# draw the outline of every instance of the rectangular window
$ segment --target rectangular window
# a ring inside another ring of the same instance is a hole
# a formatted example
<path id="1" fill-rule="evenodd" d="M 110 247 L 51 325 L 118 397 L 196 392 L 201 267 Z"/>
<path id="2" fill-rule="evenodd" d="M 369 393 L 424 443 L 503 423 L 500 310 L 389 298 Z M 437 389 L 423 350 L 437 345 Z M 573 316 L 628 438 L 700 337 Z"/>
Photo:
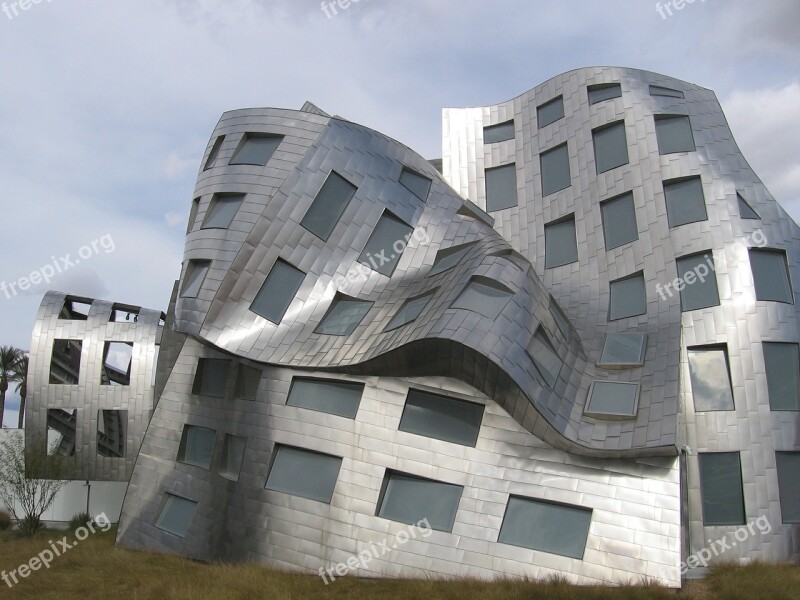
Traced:
<path id="1" fill-rule="evenodd" d="M 289 446 L 276 445 L 274 458 L 266 485 L 266 489 L 298 496 L 325 503 L 330 505 L 342 462 L 342 458 Z"/>
<path id="2" fill-rule="evenodd" d="M 764 342 L 762 346 L 767 378 L 770 407 L 772 411 L 800 411 L 800 354 L 797 343 L 786 343 Z"/>
<path id="3" fill-rule="evenodd" d="M 302 220 L 301 225 L 322 240 L 327 241 L 334 228 L 339 221 L 347 206 L 357 190 L 355 186 L 332 170 Z"/>
<path id="4" fill-rule="evenodd" d="M 128 306 L 115 303 L 112 306 L 112 310 L 109 318 L 109 322 L 132 323 L 138 322 L 140 307 Z"/>
<path id="5" fill-rule="evenodd" d="M 216 431 L 212 429 L 186 424 L 183 428 L 177 460 L 176 461 L 210 470 L 216 439 Z"/>
<path id="6" fill-rule="evenodd" d="M 571 186 L 571 177 L 567 142 L 540 154 L 540 162 L 542 193 L 543 197 Z"/>
<path id="7" fill-rule="evenodd" d="M 225 434 L 223 446 L 219 463 L 217 469 L 218 473 L 230 479 L 238 480 L 243 462 L 246 446 L 246 438 L 230 434 Z"/>
<path id="8" fill-rule="evenodd" d="M 710 250 L 705 253 L 701 253 L 677 259 L 678 282 L 683 284 L 683 289 L 677 286 L 680 291 L 681 305 L 683 312 L 720 305 L 713 257 Z"/>
<path id="9" fill-rule="evenodd" d="M 661 96 L 668 97 L 684 99 L 684 93 L 681 91 L 668 88 L 660 86 L 650 85 L 649 88 L 649 92 L 651 96 Z"/>
<path id="10" fill-rule="evenodd" d="M 696 150 L 691 126 L 690 117 L 683 115 L 655 115 L 655 122 L 656 132 L 659 150 L 660 155 L 683 152 L 692 152 Z"/>
<path id="11" fill-rule="evenodd" d="M 67 408 L 69 409 L 47 409 L 47 455 L 58 455 L 68 457 L 74 457 L 75 453 L 77 429 L 77 409 Z"/>
<path id="12" fill-rule="evenodd" d="M 126 455 L 126 442 L 128 418 L 128 411 L 124 410 L 98 410 L 98 417 L 97 442 L 97 452 L 98 456 L 115 458 L 124 458 Z"/>
<path id="13" fill-rule="evenodd" d="M 592 518 L 592 510 L 580 507 L 543 501 L 536 499 L 514 496 L 510 495 L 497 542 L 578 559 L 583 558 Z"/>
<path id="14" fill-rule="evenodd" d="M 788 452 L 778 451 L 776 455 L 776 460 L 782 519 L 782 523 L 800 523 L 800 476 L 800 452 Z"/>
<path id="15" fill-rule="evenodd" d="M 204 281 L 210 268 L 211 260 L 189 260 L 186 268 L 183 285 L 181 293 L 181 297 L 197 297 Z"/>
<path id="16" fill-rule="evenodd" d="M 639 273 L 610 282 L 610 301 L 609 320 L 615 320 L 632 317 L 646 313 L 647 307 L 645 284 L 643 273 Z"/>
<path id="17" fill-rule="evenodd" d="M 185 537 L 195 510 L 197 506 L 197 502 L 167 493 L 165 496 L 165 502 L 157 520 L 155 526 L 160 529 L 179 537 Z"/>
<path id="18" fill-rule="evenodd" d="M 242 400 L 256 400 L 261 380 L 263 374 L 262 369 L 249 366 L 243 363 L 239 363 L 237 371 L 234 393 L 234 398 Z"/>
<path id="19" fill-rule="evenodd" d="M 282 259 L 278 259 L 271 270 L 250 306 L 251 311 L 273 323 L 280 324 L 285 314 L 295 297 L 304 279 L 306 274 Z"/>
<path id="20" fill-rule="evenodd" d="M 738 452 L 721 452 L 717 453 L 698 453 L 699 461 L 703 510 L 703 522 L 705 526 L 722 525 L 745 525 L 745 510 L 743 494 L 740 456 Z"/>
<path id="21" fill-rule="evenodd" d="M 287 400 L 287 405 L 304 408 L 352 419 L 356 418 L 364 388 L 364 383 L 351 382 L 336 380 L 310 379 L 294 377 Z"/>
<path id="22" fill-rule="evenodd" d="M 389 322 L 384 331 L 389 331 L 403 326 L 416 320 L 428 304 L 438 288 L 421 295 L 407 300 L 404 302 Z"/>
<path id="23" fill-rule="evenodd" d="M 785 251 L 781 250 L 750 248 L 749 252 L 750 264 L 755 286 L 756 299 L 760 301 L 773 301 L 793 304 L 793 295 L 790 283 L 788 267 Z"/>
<path id="24" fill-rule="evenodd" d="M 734 411 L 734 401 L 730 377 L 728 355 L 726 346 L 701 346 L 699 347 L 688 348 L 688 355 L 692 393 L 696 412 L 715 411 Z"/>
<path id="25" fill-rule="evenodd" d="M 101 373 L 101 385 L 124 386 L 130 385 L 133 350 L 133 342 L 110 342 L 108 341 L 104 343 L 103 357 L 103 365 Z"/>
<path id="26" fill-rule="evenodd" d="M 647 334 L 641 333 L 608 333 L 606 337 L 601 356 L 598 366 L 611 367 L 623 367 L 640 366 L 644 364 L 644 360 L 646 348 Z"/>
<path id="27" fill-rule="evenodd" d="M 685 224 L 707 220 L 707 215 L 702 184 L 699 176 L 691 178 L 667 181 L 663 183 L 669 227 L 674 228 Z"/>
<path id="28" fill-rule="evenodd" d="M 245 133 L 239 146 L 233 155 L 229 163 L 231 165 L 244 165 L 265 166 L 282 141 L 284 136 L 256 133 Z"/>
<path id="29" fill-rule="evenodd" d="M 633 193 L 629 192 L 600 203 L 606 250 L 610 250 L 638 240 L 638 230 Z"/>
<path id="30" fill-rule="evenodd" d="M 56 384 L 75 385 L 79 383 L 81 359 L 82 347 L 82 340 L 54 339 L 51 358 L 49 384 Z"/>
<path id="31" fill-rule="evenodd" d="M 516 165 L 513 163 L 498 167 L 485 169 L 486 210 L 489 212 L 507 209 L 518 205 L 517 186 Z"/>
<path id="32" fill-rule="evenodd" d="M 599 418 L 606 418 L 635 417 L 637 412 L 639 385 L 634 383 L 599 381 L 595 380 L 592 385 L 585 411 L 587 415 Z"/>
<path id="33" fill-rule="evenodd" d="M 355 329 L 372 307 L 373 302 L 352 299 L 338 293 L 332 303 L 327 313 L 315 330 L 315 333 L 328 335 L 345 336 L 352 334 Z"/>
<path id="34" fill-rule="evenodd" d="M 208 157 L 204 166 L 204 171 L 212 168 L 217 159 L 222 145 L 225 139 L 225 135 L 219 135 L 216 139 L 209 153 Z"/>
<path id="35" fill-rule="evenodd" d="M 537 118 L 538 128 L 540 129 L 563 118 L 565 113 L 564 112 L 563 96 L 559 96 L 537 107 Z"/>
<path id="36" fill-rule="evenodd" d="M 452 304 L 450 308 L 466 309 L 480 314 L 490 319 L 495 319 L 505 306 L 513 294 L 510 290 L 498 282 L 479 276 L 475 276 Z"/>
<path id="37" fill-rule="evenodd" d="M 488 126 L 483 128 L 484 140 L 484 144 L 491 144 L 514 139 L 515 136 L 514 119 L 499 124 Z"/>
<path id="38" fill-rule="evenodd" d="M 569 339 L 570 335 L 570 330 L 569 321 L 566 315 L 557 302 L 552 296 L 550 296 L 549 303 L 549 311 L 554 320 L 557 327 L 565 338 Z"/>
<path id="39" fill-rule="evenodd" d="M 190 213 L 187 225 L 186 234 L 190 233 L 192 231 L 199 209 L 199 205 L 202 197 L 198 197 L 193 199 L 192 204 L 190 209 Z"/>
<path id="40" fill-rule="evenodd" d="M 70 296 L 66 296 L 58 318 L 68 320 L 79 320 L 84 321 L 88 319 L 88 315 L 91 305 L 91 301 L 88 299 L 80 299 Z"/>
<path id="41" fill-rule="evenodd" d="M 384 211 L 359 257 L 359 262 L 384 275 L 391 277 L 404 251 L 413 230 L 410 226 L 388 211 Z"/>
<path id="42" fill-rule="evenodd" d="M 192 390 L 192 394 L 223 398 L 225 394 L 227 378 L 231 363 L 231 359 L 221 359 L 199 358 Z"/>
<path id="43" fill-rule="evenodd" d="M 554 388 L 561 370 L 563 363 L 553 346 L 549 338 L 542 327 L 539 325 L 527 348 L 527 352 L 533 361 L 538 372 L 550 388 Z"/>
<path id="44" fill-rule="evenodd" d="M 436 275 L 456 266 L 472 247 L 475 242 L 472 242 L 464 244 L 442 249 L 438 251 L 428 276 Z"/>
<path id="45" fill-rule="evenodd" d="M 476 446 L 484 411 L 484 405 L 411 388 L 408 394 L 398 430 L 472 447 Z"/>
<path id="46" fill-rule="evenodd" d="M 458 507 L 463 490 L 462 486 L 449 484 L 394 471 L 387 470 L 378 506 L 377 516 L 399 522 L 414 525 L 426 518 L 432 529 L 448 532 L 452 531 Z"/>
<path id="47" fill-rule="evenodd" d="M 589 104 L 594 104 L 622 96 L 620 83 L 606 83 L 604 84 L 597 84 L 588 86 L 587 88 Z"/>
<path id="48" fill-rule="evenodd" d="M 600 174 L 618 167 L 624 165 L 628 164 L 629 160 L 627 142 L 624 121 L 618 121 L 596 129 L 592 131 L 596 165 L 596 173 Z"/>
<path id="49" fill-rule="evenodd" d="M 414 194 L 418 198 L 424 202 L 427 200 L 431 186 L 432 180 L 419 174 L 407 168 L 403 168 L 400 176 L 399 181 L 403 186 Z"/>
<path id="50" fill-rule="evenodd" d="M 242 204 L 245 194 L 218 193 L 213 196 L 204 218 L 201 229 L 228 229 Z"/>
<path id="51" fill-rule="evenodd" d="M 578 255 L 575 224 L 575 216 L 573 214 L 553 222 L 544 225 L 545 241 L 545 268 L 552 268 L 576 262 L 578 261 Z"/>

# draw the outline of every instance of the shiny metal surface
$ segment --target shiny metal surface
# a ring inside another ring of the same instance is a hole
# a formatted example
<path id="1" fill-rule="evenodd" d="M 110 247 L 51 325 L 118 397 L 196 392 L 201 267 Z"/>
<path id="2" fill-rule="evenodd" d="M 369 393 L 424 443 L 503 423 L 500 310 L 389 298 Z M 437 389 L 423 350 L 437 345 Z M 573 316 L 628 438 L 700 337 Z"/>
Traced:
<path id="1" fill-rule="evenodd" d="M 153 412 L 153 385 L 157 344 L 161 342 L 164 314 L 160 311 L 73 296 L 51 291 L 45 295 L 38 313 L 31 344 L 25 437 L 28 447 L 43 449 L 47 446 L 48 426 L 57 433 L 60 439 L 57 452 L 74 457 L 72 479 L 100 481 L 129 481 L 138 451 Z M 110 364 L 105 367 L 107 345 L 116 342 L 127 348 L 132 343 L 129 368 L 120 370 Z M 64 311 L 65 302 L 73 298 L 90 306 L 87 316 Z M 62 346 L 56 340 L 72 340 L 71 348 L 80 348 L 79 354 L 66 360 Z"/>
<path id="2" fill-rule="evenodd" d="M 786 251 L 795 298 L 800 280 L 800 231 L 744 160 L 713 91 L 655 73 L 629 69 L 600 67 L 575 70 L 552 79 L 510 101 L 484 108 L 443 110 L 443 173 L 458 192 L 485 207 L 482 173 L 488 168 L 515 161 L 519 185 L 519 207 L 493 213 L 496 230 L 533 264 L 579 334 L 590 364 L 599 360 L 606 332 L 647 332 L 646 360 L 642 368 L 603 372 L 606 380 L 639 382 L 641 386 L 639 413 L 662 425 L 662 436 L 676 436 L 678 446 L 689 445 L 684 524 L 684 559 L 725 535 L 730 540 L 737 527 L 703 527 L 697 452 L 740 451 L 747 523 L 766 516 L 773 528 L 769 534 L 750 535 L 711 562 L 744 559 L 800 561 L 800 527 L 783 523 L 778 495 L 775 451 L 800 450 L 800 413 L 770 411 L 762 347 L 762 341 L 799 341 L 797 304 L 757 301 L 747 248 L 761 244 Z M 736 410 L 726 412 L 696 412 L 692 396 L 687 347 L 726 343 Z M 676 279 L 676 258 L 709 250 L 713 253 L 720 305 L 682 313 L 679 292 L 663 298 L 656 288 Z M 669 229 L 662 181 L 699 175 L 703 188 L 708 219 Z M 604 246 L 600 201 L 633 191 L 640 239 L 607 252 Z M 647 315 L 619 321 L 606 322 L 610 281 L 642 269 L 647 292 Z M 579 262 L 556 269 L 544 269 L 544 224 L 574 211 L 576 220 Z M 629 149 L 629 164 L 596 176 L 590 130 L 624 119 Z M 542 199 L 538 152 L 565 142 L 569 145 L 572 186 Z M 654 115 L 689 115 L 697 151 L 659 155 Z M 536 106 L 562 94 L 566 117 L 539 130 L 535 122 Z M 515 118 L 516 140 L 483 146 L 482 127 Z M 586 86 L 620 81 L 622 96 L 589 106 Z M 681 98 L 650 95 L 650 84 L 682 92 Z M 578 401 L 585 396 L 595 373 L 585 373 L 578 385 Z M 633 430 L 634 442 L 657 435 L 638 426 Z M 741 213 L 739 194 L 760 217 Z M 611 428 L 601 439 L 612 448 L 617 444 Z"/>
<path id="3" fill-rule="evenodd" d="M 586 68 L 560 75 L 512 100 L 489 107 L 444 110 L 441 172 L 402 144 L 368 128 L 331 116 L 308 102 L 302 110 L 248 109 L 225 113 L 210 138 L 197 183 L 185 247 L 183 282 L 190 261 L 209 261 L 208 273 L 192 297 L 181 297 L 176 284 L 161 345 L 156 386 L 158 404 L 139 453 L 121 515 L 118 542 L 123 546 L 177 553 L 200 559 L 250 560 L 273 566 L 317 572 L 406 530 L 408 526 L 376 516 L 385 474 L 390 470 L 464 487 L 452 529 L 406 542 L 353 573 L 362 576 L 566 576 L 577 583 L 623 582 L 644 577 L 679 586 L 681 560 L 738 527 L 703 527 L 697 452 L 740 451 L 747 522 L 767 515 L 773 531 L 747 537 L 718 559 L 799 560 L 799 527 L 781 524 L 774 451 L 800 449 L 798 412 L 770 412 L 761 342 L 800 340 L 795 304 L 756 301 L 747 247 L 759 230 L 770 248 L 786 250 L 793 282 L 797 282 L 800 232 L 743 160 L 712 91 L 653 73 L 617 68 Z M 593 511 L 583 558 L 571 558 L 497 542 L 511 496 L 553 501 Z M 486 407 L 474 447 L 398 430 L 407 394 L 411 388 L 482 404 Z M 265 488 L 276 444 L 340 457 L 342 462 L 330 504 Z M 727 343 L 735 411 L 694 412 L 687 347 Z M 293 376 L 361 382 L 365 389 L 354 419 L 286 404 Z M 658 291 L 676 278 L 676 259 L 705 250 L 713 254 L 720 305 L 682 313 L 680 294 Z M 332 170 L 358 188 L 325 241 L 300 224 Z M 249 309 L 278 259 L 306 274 L 279 324 Z M 363 251 L 385 211 L 414 230 L 389 276 L 365 266 Z M 663 181 L 699 175 L 708 219 L 669 228 Z M 600 202 L 631 192 L 639 238 L 606 251 Z M 646 313 L 610 321 L 610 283 L 639 273 L 645 283 Z M 623 121 L 629 162 L 597 174 L 592 132 Z M 544 226 L 574 215 L 577 261 L 546 268 Z M 689 115 L 696 151 L 659 155 L 656 114 Z M 185 424 L 215 430 L 217 451 L 209 468 L 177 462 Z M 515 164 L 517 205 L 486 214 L 485 170 Z M 637 385 L 629 415 L 586 413 L 594 383 Z M 342 296 L 371 304 L 363 319 L 345 336 L 317 333 L 335 298 Z M 571 185 L 542 197 L 540 154 L 566 143 Z M 284 136 L 265 166 L 228 164 L 246 134 Z M 198 503 L 183 538 L 155 527 L 168 494 Z M 223 397 L 194 394 L 199 359 L 230 360 Z M 227 229 L 201 229 L 214 194 L 246 194 Z M 644 349 L 620 365 L 600 361 L 607 334 L 638 334 Z M 219 466 L 220 450 L 229 435 L 247 438 L 240 474 Z M 415 321 L 387 327 L 408 299 L 430 296 Z M 454 267 L 430 274 L 439 252 L 471 243 Z M 242 399 L 235 374 L 262 370 L 255 399 Z M 484 145 L 484 129 L 513 119 L 515 137 Z M 475 283 L 488 295 L 508 297 L 475 310 L 475 296 L 461 297 Z M 536 108 L 562 96 L 563 118 L 549 106 L 547 126 L 538 127 Z M 590 103 L 586 87 L 615 83 L 621 90 Z M 740 219 L 738 192 L 762 218 Z M 681 91 L 682 97 L 650 95 L 650 85 Z M 426 197 L 417 177 L 400 181 L 408 171 L 432 180 Z M 678 459 L 679 448 L 689 445 L 692 453 Z"/>

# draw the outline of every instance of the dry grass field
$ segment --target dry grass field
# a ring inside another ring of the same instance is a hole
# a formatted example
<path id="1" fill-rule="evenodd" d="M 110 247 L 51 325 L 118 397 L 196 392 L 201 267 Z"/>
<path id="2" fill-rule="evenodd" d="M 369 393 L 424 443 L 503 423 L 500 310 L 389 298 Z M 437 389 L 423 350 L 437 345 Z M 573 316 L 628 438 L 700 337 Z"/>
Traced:
<path id="1" fill-rule="evenodd" d="M 633 585 L 626 587 L 575 587 L 559 581 L 541 582 L 509 580 L 492 583 L 466 580 L 447 581 L 385 580 L 369 580 L 347 577 L 325 585 L 319 577 L 284 573 L 253 565 L 204 564 L 170 556 L 124 550 L 114 546 L 115 529 L 104 533 L 98 532 L 54 560 L 49 568 L 32 572 L 11 589 L 0 580 L 0 598 L 35 600 L 91 599 L 114 600 L 195 600 L 207 598 L 217 600 L 248 600 L 262 598 L 272 600 L 338 599 L 427 600 L 649 600 L 671 599 L 700 600 L 788 600 L 800 598 L 800 567 L 755 564 L 745 567 L 718 567 L 704 582 L 689 582 L 680 592 L 649 585 Z M 0 569 L 9 572 L 49 547 L 49 541 L 59 539 L 67 532 L 43 531 L 31 539 L 9 532 L 0 533 Z"/>

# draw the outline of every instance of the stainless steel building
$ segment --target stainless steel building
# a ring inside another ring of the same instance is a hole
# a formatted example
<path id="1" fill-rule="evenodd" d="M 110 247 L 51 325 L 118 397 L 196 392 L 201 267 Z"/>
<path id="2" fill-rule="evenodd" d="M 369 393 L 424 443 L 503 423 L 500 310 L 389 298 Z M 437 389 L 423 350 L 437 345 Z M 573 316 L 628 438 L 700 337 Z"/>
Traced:
<path id="1" fill-rule="evenodd" d="M 800 231 L 744 161 L 712 91 L 660 75 L 630 69 L 587 68 L 556 77 L 512 100 L 489 107 L 444 110 L 441 171 L 402 144 L 364 126 L 328 115 L 308 102 L 301 110 L 249 109 L 224 113 L 204 153 L 190 214 L 181 281 L 176 284 L 161 341 L 155 409 L 131 477 L 117 536 L 119 544 L 206 559 L 244 560 L 337 576 L 344 571 L 363 576 L 566 576 L 576 583 L 619 582 L 646 577 L 677 587 L 684 571 L 717 561 L 760 559 L 796 562 L 800 556 L 800 355 L 794 282 L 799 281 Z"/>
<path id="2" fill-rule="evenodd" d="M 25 438 L 28 447 L 69 457 L 70 478 L 77 480 L 126 482 L 130 478 L 137 454 L 154 409 L 154 378 L 165 315 L 159 311 L 50 291 L 45 296 L 39 310 L 31 344 Z"/>

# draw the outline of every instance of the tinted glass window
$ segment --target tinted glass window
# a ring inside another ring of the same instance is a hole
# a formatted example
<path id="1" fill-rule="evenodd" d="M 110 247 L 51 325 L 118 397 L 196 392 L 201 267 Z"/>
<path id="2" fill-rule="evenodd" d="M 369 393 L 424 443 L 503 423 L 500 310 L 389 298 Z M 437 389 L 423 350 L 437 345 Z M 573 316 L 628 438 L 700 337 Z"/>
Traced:
<path id="1" fill-rule="evenodd" d="M 629 193 L 606 201 L 601 204 L 602 218 L 606 249 L 610 250 L 632 242 L 638 239 L 638 228 L 636 218 L 633 194 Z"/>
<path id="2" fill-rule="evenodd" d="M 342 458 L 293 447 L 276 445 L 275 456 L 266 486 L 267 489 L 315 500 L 329 504 L 332 498 L 341 465 Z"/>
<path id="3" fill-rule="evenodd" d="M 291 303 L 294 299 L 305 277 L 305 273 L 279 258 L 274 265 L 261 288 L 250 306 L 250 310 L 275 324 L 279 324 L 282 320 Z"/>
<path id="4" fill-rule="evenodd" d="M 702 453 L 698 455 L 700 468 L 701 484 L 701 491 L 703 506 L 703 519 L 704 525 L 743 525 L 745 521 L 745 511 L 743 495 L 740 456 L 738 452 L 726 452 L 724 453 Z"/>
<path id="5" fill-rule="evenodd" d="M 410 389 L 408 394 L 399 429 L 407 432 L 474 447 L 477 441 L 484 410 L 484 405 L 414 389 Z"/>
<path id="6" fill-rule="evenodd" d="M 593 130 L 593 137 L 596 165 L 596 172 L 599 174 L 629 163 L 625 126 L 622 120 L 617 123 Z"/>
<path id="7" fill-rule="evenodd" d="M 484 127 L 484 144 L 490 144 L 515 139 L 514 121 L 510 120 L 493 126 Z"/>
<path id="8" fill-rule="evenodd" d="M 463 487 L 416 477 L 388 470 L 386 477 L 383 494 L 378 509 L 378 516 L 407 524 L 416 524 L 426 518 L 432 529 L 449 532 L 452 530 Z"/>
<path id="9" fill-rule="evenodd" d="M 328 177 L 301 221 L 301 225 L 326 242 L 330 235 L 356 191 L 356 187 L 333 170 Z"/>
<path id="10" fill-rule="evenodd" d="M 248 165 L 265 166 L 272 155 L 278 147 L 283 139 L 283 137 L 264 134 L 260 134 L 246 133 L 230 161 L 229 164 L 234 165 Z"/>
<path id="11" fill-rule="evenodd" d="M 564 117 L 564 112 L 563 97 L 560 96 L 548 102 L 537 107 L 537 116 L 538 128 L 542 128 L 550 124 L 559 120 Z"/>
<path id="12" fill-rule="evenodd" d="M 510 496 L 497 542 L 579 559 L 583 558 L 592 516 L 592 510 L 578 507 L 552 503 L 526 498 Z"/>
<path id="13" fill-rule="evenodd" d="M 702 184 L 699 177 L 669 182 L 664 182 L 664 188 L 669 226 L 673 228 L 689 223 L 707 220 L 707 215 Z"/>
<path id="14" fill-rule="evenodd" d="M 501 210 L 517 206 L 518 202 L 517 189 L 516 166 L 512 164 L 499 167 L 491 168 L 485 170 L 486 199 L 487 212 Z"/>
<path id="15" fill-rule="evenodd" d="M 300 407 L 354 419 L 357 413 L 364 388 L 364 384 L 344 381 L 322 380 L 294 378 L 287 401 L 287 405 Z"/>
<path id="16" fill-rule="evenodd" d="M 610 311 L 609 320 L 615 320 L 635 316 L 646 313 L 646 295 L 644 278 L 642 274 L 637 275 L 610 282 Z"/>
<path id="17" fill-rule="evenodd" d="M 571 176 L 570 172 L 568 148 L 566 143 L 544 152 L 540 156 L 540 160 L 542 191 L 542 195 L 548 195 L 571 186 Z"/>

